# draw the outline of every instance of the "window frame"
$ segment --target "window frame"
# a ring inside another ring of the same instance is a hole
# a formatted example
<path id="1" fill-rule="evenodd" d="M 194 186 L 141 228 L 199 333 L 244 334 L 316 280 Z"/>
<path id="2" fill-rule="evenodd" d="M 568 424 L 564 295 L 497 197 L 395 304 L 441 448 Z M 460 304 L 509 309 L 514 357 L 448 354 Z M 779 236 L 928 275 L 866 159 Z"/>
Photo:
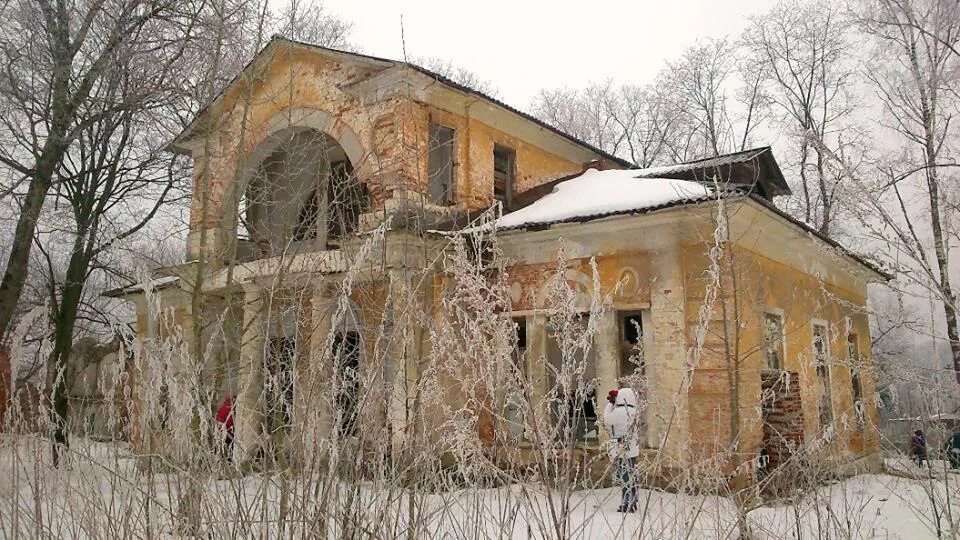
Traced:
<path id="1" fill-rule="evenodd" d="M 564 396 L 562 400 L 558 395 L 555 406 L 562 406 L 568 413 L 562 417 L 558 409 L 551 413 L 556 415 L 555 422 L 562 423 L 568 430 L 572 427 L 578 428 L 572 440 L 578 444 L 591 445 L 599 444 L 600 439 L 601 421 L 598 408 L 600 404 L 597 392 L 597 370 L 600 360 L 600 355 L 596 345 L 595 337 L 593 335 L 589 349 L 585 351 L 583 360 L 586 366 L 592 366 L 593 370 L 587 369 L 582 374 L 580 383 L 585 394 L 584 399 L 578 408 L 569 407 L 569 396 Z M 556 367 L 551 354 L 554 344 L 561 355 L 559 359 L 562 363 L 562 353 L 559 342 L 555 338 L 557 332 L 551 331 L 552 317 L 547 317 L 545 324 L 545 339 L 544 358 L 547 368 L 548 392 L 552 392 L 559 386 L 554 371 Z M 590 323 L 590 314 L 587 310 L 577 314 L 579 323 L 586 329 Z M 590 393 L 585 390 L 592 384 L 593 388 L 592 395 L 593 416 L 587 416 L 585 406 L 591 399 Z M 583 420 L 582 435 L 577 422 Z M 583 411 L 579 417 L 575 411 Z M 595 433 L 594 437 L 587 437 L 591 433 Z"/>
<path id="2" fill-rule="evenodd" d="M 856 332 L 848 331 L 847 336 L 847 354 L 851 379 L 851 400 L 853 404 L 858 427 L 859 429 L 863 429 L 865 422 L 865 416 L 863 408 L 864 399 L 863 388 L 863 382 L 860 376 L 860 371 L 859 366 L 862 357 L 860 353 L 859 342 L 859 337 Z"/>
<path id="3" fill-rule="evenodd" d="M 516 150 L 508 146 L 495 143 L 492 154 L 493 160 L 493 199 L 502 203 L 504 212 L 512 209 L 513 203 L 516 173 Z M 497 153 L 505 154 L 507 159 L 508 168 L 505 172 L 503 195 L 502 199 L 497 197 Z"/>
<path id="4" fill-rule="evenodd" d="M 646 330 L 648 316 L 647 313 L 650 310 L 638 309 L 623 309 L 616 311 L 618 330 L 619 355 L 618 360 L 618 378 L 628 377 L 636 375 L 645 376 L 645 361 L 647 341 Z M 635 317 L 639 319 L 639 331 L 637 343 L 631 345 L 630 351 L 635 351 L 638 344 L 641 354 L 640 361 L 640 365 L 635 365 L 632 373 L 624 373 L 623 368 L 626 364 L 627 358 L 624 357 L 628 354 L 625 320 L 628 317 Z"/>
<path id="5" fill-rule="evenodd" d="M 835 420 L 832 382 L 830 344 L 830 325 L 825 321 L 814 318 L 811 322 L 811 343 L 812 359 L 819 392 L 818 399 L 818 420 L 820 427 L 824 430 L 833 425 Z M 823 333 L 818 337 L 823 346 L 822 359 L 820 361 L 817 347 L 818 329 L 822 329 Z"/>
<path id="6" fill-rule="evenodd" d="M 522 315 L 514 315 L 509 318 L 512 324 L 512 333 L 514 340 L 511 352 L 509 381 L 506 386 L 508 392 L 501 397 L 503 419 L 501 429 L 502 435 L 508 440 L 515 442 L 523 442 L 527 438 L 525 411 L 522 395 L 527 392 L 528 360 L 527 352 L 529 345 L 528 330 L 529 326 L 527 317 Z"/>
<path id="7" fill-rule="evenodd" d="M 449 206 L 455 202 L 456 182 L 457 148 L 457 132 L 456 128 L 437 122 L 430 121 L 428 125 L 427 144 L 427 199 L 440 206 Z M 447 171 L 446 184 L 442 185 L 443 191 L 438 200 L 433 193 L 435 180 L 443 171 Z M 434 158 L 444 147 L 448 147 L 448 164 L 437 164 L 433 163 Z M 441 133 L 449 132 L 449 139 L 442 138 Z"/>
<path id="8" fill-rule="evenodd" d="M 786 334 L 785 315 L 782 310 L 776 309 L 770 309 L 763 312 L 761 331 L 762 329 L 761 339 L 763 344 L 764 356 L 764 369 L 784 371 L 786 362 L 787 351 Z M 777 360 L 778 365 L 774 367 L 770 365 L 769 350 L 767 335 L 767 322 L 770 317 L 776 317 L 779 322 L 779 330 L 776 343 L 780 356 Z"/>

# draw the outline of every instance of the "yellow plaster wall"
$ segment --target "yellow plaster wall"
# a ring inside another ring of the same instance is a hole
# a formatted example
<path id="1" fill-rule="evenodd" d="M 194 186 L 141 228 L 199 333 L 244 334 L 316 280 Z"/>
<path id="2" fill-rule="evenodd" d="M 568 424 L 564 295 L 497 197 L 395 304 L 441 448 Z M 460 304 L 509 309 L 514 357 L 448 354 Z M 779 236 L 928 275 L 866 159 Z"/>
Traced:
<path id="1" fill-rule="evenodd" d="M 727 370 L 727 345 L 742 359 L 738 377 L 740 421 L 743 428 L 741 450 L 748 455 L 755 455 L 761 443 L 762 427 L 759 416 L 760 372 L 765 363 L 762 347 L 762 316 L 767 310 L 783 313 L 786 338 L 785 370 L 799 373 L 804 420 L 805 441 L 809 444 L 820 435 L 812 352 L 812 322 L 824 322 L 829 329 L 831 362 L 846 362 L 847 327 L 858 336 L 861 357 L 870 358 L 868 321 L 862 309 L 865 304 L 865 291 L 847 291 L 819 281 L 816 277 L 743 248 L 734 249 L 732 265 L 725 267 L 724 284 L 732 291 L 731 274 L 736 276 L 738 293 L 726 295 L 727 319 L 732 321 L 738 312 L 741 326 L 723 325 L 723 295 L 716 301 L 714 309 L 705 318 L 698 311 L 713 279 L 703 271 L 709 266 L 704 246 L 686 247 L 688 340 L 692 350 L 697 342 L 697 329 L 702 319 L 707 326 L 701 354 L 692 356 L 698 362 L 691 381 L 690 404 L 692 443 L 702 454 L 715 451 L 729 442 L 731 374 Z M 835 455 L 871 453 L 879 448 L 875 428 L 878 420 L 876 409 L 871 398 L 876 390 L 871 372 L 860 372 L 868 424 L 861 430 L 855 421 L 850 372 L 844 365 L 832 365 L 831 380 L 834 424 L 839 434 L 838 441 L 824 447 Z"/>
<path id="2" fill-rule="evenodd" d="M 739 386 L 739 412 L 742 437 L 737 451 L 748 460 L 756 456 L 763 436 L 759 413 L 760 373 L 765 361 L 762 352 L 762 315 L 767 309 L 783 311 L 787 336 L 785 369 L 799 374 L 805 425 L 805 441 L 812 442 L 819 432 L 817 406 L 814 393 L 816 375 L 812 365 L 812 319 L 824 320 L 830 329 L 830 355 L 835 362 L 846 361 L 847 320 L 858 337 L 861 355 L 870 359 L 868 322 L 865 313 L 855 308 L 865 306 L 865 290 L 851 291 L 820 282 L 816 277 L 739 246 L 734 252 L 731 266 L 724 259 L 722 278 L 727 294 L 720 294 L 713 302 L 713 309 L 702 310 L 714 278 L 709 273 L 708 244 L 696 243 L 683 248 L 683 261 L 688 359 L 696 364 L 689 383 L 688 408 L 691 450 L 694 461 L 730 451 L 732 387 Z M 833 365 L 831 372 L 834 423 L 840 435 L 838 441 L 826 447 L 834 455 L 863 455 L 879 448 L 874 428 L 878 420 L 872 398 L 875 391 L 873 376 L 868 370 L 861 375 L 868 425 L 859 430 L 854 415 L 850 372 L 844 365 Z M 655 252 L 616 252 L 596 258 L 602 294 L 612 309 L 629 309 L 651 304 L 650 262 Z M 555 263 L 515 265 L 508 270 L 514 312 L 543 308 L 542 290 L 556 271 Z M 590 282 L 589 258 L 568 260 L 567 280 L 576 288 Z M 741 357 L 738 370 L 728 370 L 728 353 Z M 703 323 L 705 330 L 701 335 L 697 331 Z"/>
<path id="3" fill-rule="evenodd" d="M 354 82 L 366 74 L 364 70 L 307 50 L 282 44 L 273 49 L 273 55 L 261 70 L 253 75 L 253 83 L 233 86 L 209 115 L 216 123 L 208 132 L 212 134 L 206 142 L 201 135 L 199 145 L 211 151 L 208 155 L 195 156 L 193 207 L 191 217 L 191 229 L 219 227 L 225 214 L 223 206 L 230 187 L 247 158 L 270 134 L 268 129 L 274 119 L 293 108 L 315 109 L 331 114 L 335 120 L 328 132 L 335 138 L 345 130 L 350 130 L 362 142 L 365 156 L 377 155 L 378 160 L 370 159 L 362 163 L 353 163 L 355 170 L 376 165 L 368 174 L 396 171 L 403 168 L 402 146 L 395 143 L 403 138 L 403 116 L 408 109 L 399 105 L 403 97 L 393 97 L 372 105 L 363 104 L 360 98 L 344 91 L 340 86 Z M 208 200 L 206 212 L 200 207 L 204 188 Z M 208 182 L 203 182 L 203 174 L 208 170 Z M 382 197 L 375 194 L 374 199 L 382 203 Z"/>
<path id="4" fill-rule="evenodd" d="M 580 171 L 583 164 L 573 162 L 544 150 L 530 142 L 509 135 L 493 127 L 470 117 L 469 108 L 459 115 L 427 105 L 422 105 L 417 122 L 417 131 L 422 135 L 416 142 L 421 160 L 418 177 L 421 182 L 418 190 L 425 193 L 427 182 L 428 124 L 432 122 L 455 129 L 456 151 L 455 178 L 456 190 L 455 201 L 463 204 L 471 211 L 489 207 L 493 201 L 493 153 L 496 143 L 515 150 L 515 177 L 514 192 L 519 193 L 551 180 Z"/>
<path id="5" fill-rule="evenodd" d="M 202 120 L 214 124 L 198 126 L 198 132 L 206 131 L 210 136 L 195 135 L 194 184 L 191 213 L 191 231 L 220 230 L 229 237 L 231 209 L 240 198 L 231 190 L 250 167 L 257 166 L 255 153 L 291 109 L 320 110 L 332 116 L 333 122 L 327 132 L 341 143 L 340 135 L 348 131 L 360 141 L 364 158 L 353 166 L 371 191 L 375 210 L 379 210 L 398 188 L 425 194 L 427 185 L 428 125 L 430 121 L 456 128 L 455 202 L 471 211 L 489 207 L 492 201 L 494 143 L 510 147 L 516 152 L 515 192 L 522 192 L 544 182 L 579 171 L 583 166 L 544 150 L 533 143 L 510 135 L 470 117 L 469 106 L 460 113 L 453 113 L 416 101 L 400 87 L 369 103 L 342 88 L 369 75 L 373 70 L 283 43 L 274 46 L 271 57 L 260 63 L 249 82 L 233 86 Z M 216 248 L 224 239 L 208 237 L 203 244 Z"/>

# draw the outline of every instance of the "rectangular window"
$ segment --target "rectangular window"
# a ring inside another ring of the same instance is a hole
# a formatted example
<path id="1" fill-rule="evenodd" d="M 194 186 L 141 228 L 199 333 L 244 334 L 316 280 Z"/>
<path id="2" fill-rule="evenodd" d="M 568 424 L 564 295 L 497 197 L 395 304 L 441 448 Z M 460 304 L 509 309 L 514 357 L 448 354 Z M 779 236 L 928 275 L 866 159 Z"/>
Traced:
<path id="1" fill-rule="evenodd" d="M 572 439 L 582 441 L 596 441 L 598 437 L 596 404 L 596 352 L 592 344 L 585 346 L 581 339 L 587 332 L 589 316 L 584 314 L 569 320 L 549 320 L 547 324 L 547 364 L 549 387 L 554 417 L 556 419 L 558 443 Z"/>
<path id="2" fill-rule="evenodd" d="M 434 203 L 440 205 L 447 205 L 451 203 L 453 198 L 453 174 L 455 151 L 455 129 L 434 124 L 430 124 L 429 128 L 428 175 L 428 197 Z"/>
<path id="3" fill-rule="evenodd" d="M 784 334 L 783 319 L 780 315 L 773 313 L 765 313 L 764 318 L 763 337 L 766 365 L 767 369 L 778 370 L 783 369 L 784 349 Z"/>
<path id="4" fill-rule="evenodd" d="M 506 434 L 510 441 L 519 441 L 523 439 L 525 431 L 524 406 L 524 392 L 526 376 L 526 352 L 527 346 L 526 317 L 518 317 L 512 319 L 515 339 L 512 354 L 513 369 L 511 374 L 513 376 L 507 385 L 507 392 L 504 407 L 504 418 L 506 426 Z"/>
<path id="5" fill-rule="evenodd" d="M 832 423 L 832 408 L 831 385 L 829 365 L 829 340 L 827 327 L 823 325 L 813 324 L 813 360 L 817 378 L 817 387 L 819 394 L 819 415 L 821 428 L 825 428 Z"/>
<path id="6" fill-rule="evenodd" d="M 335 383 L 338 414 L 336 425 L 340 436 L 355 436 L 357 431 L 358 397 L 360 393 L 360 358 L 361 346 L 359 333 L 352 331 L 338 332 L 335 336 L 333 346 L 334 359 L 337 378 Z"/>
<path id="7" fill-rule="evenodd" d="M 646 399 L 647 395 L 646 391 L 647 387 L 645 356 L 646 352 L 644 345 L 647 341 L 644 332 L 643 320 L 645 315 L 644 311 L 622 311 L 617 313 L 619 328 L 620 351 L 619 368 L 619 382 L 621 387 L 628 387 L 634 390 L 638 399 L 637 416 L 638 414 L 637 433 L 642 444 L 646 446 L 647 436 Z"/>
<path id="8" fill-rule="evenodd" d="M 297 343 L 295 338 L 289 337 L 275 337 L 270 339 L 268 354 L 266 359 L 267 365 L 266 373 L 267 379 L 264 383 L 264 387 L 267 428 L 269 433 L 274 433 L 282 429 L 289 427 L 292 423 L 294 395 L 294 372 L 297 350 Z"/>
<path id="9" fill-rule="evenodd" d="M 523 376 L 526 372 L 527 329 L 525 317 L 518 317 L 512 319 L 515 331 L 515 344 L 513 354 L 514 368 Z"/>
<path id="10" fill-rule="evenodd" d="M 512 149 L 495 144 L 493 153 L 494 175 L 494 199 L 501 202 L 503 207 L 504 211 L 510 210 L 512 203 L 514 186 L 515 166 L 515 153 Z"/>
<path id="11" fill-rule="evenodd" d="M 619 377 L 628 377 L 636 375 L 643 376 L 644 372 L 643 327 L 641 311 L 626 311 L 618 313 L 621 352 L 620 356 Z"/>
<path id="12" fill-rule="evenodd" d="M 848 334 L 847 346 L 848 350 L 848 358 L 851 374 L 851 387 L 853 404 L 858 425 L 861 429 L 864 423 L 863 398 L 863 394 L 862 385 L 859 373 L 861 362 L 859 351 L 858 338 L 856 334 Z"/>

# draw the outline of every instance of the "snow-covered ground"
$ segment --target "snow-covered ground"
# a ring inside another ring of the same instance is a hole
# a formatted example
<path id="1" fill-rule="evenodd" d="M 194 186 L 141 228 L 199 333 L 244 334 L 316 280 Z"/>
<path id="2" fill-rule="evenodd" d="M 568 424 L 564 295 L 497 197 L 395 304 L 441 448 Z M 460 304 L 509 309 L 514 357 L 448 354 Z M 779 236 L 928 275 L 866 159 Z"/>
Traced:
<path id="1" fill-rule="evenodd" d="M 264 474 L 230 478 L 208 478 L 201 482 L 197 508 L 210 538 L 276 537 L 281 497 L 290 509 L 286 521 L 296 524 L 279 536 L 301 536 L 325 526 L 329 537 L 397 537 L 469 539 L 502 538 L 555 538 L 562 535 L 572 538 L 701 538 L 732 539 L 738 537 L 736 505 L 729 499 L 715 496 L 673 494 L 655 490 L 640 490 L 640 512 L 630 515 L 618 514 L 619 492 L 615 488 L 571 491 L 565 505 L 563 492 L 547 492 L 539 485 L 520 484 L 494 489 L 468 489 L 439 493 L 412 493 L 405 489 L 364 485 L 316 486 Z M 12 444 L 12 439 L 0 440 L 0 537 L 16 537 L 15 531 L 34 537 L 36 516 L 40 516 L 46 537 L 175 537 L 182 510 L 178 495 L 185 484 L 183 474 L 164 473 L 149 476 L 135 472 L 132 459 L 121 444 L 77 442 L 66 467 L 51 468 L 45 444 Z M 789 504 L 761 506 L 747 513 L 747 525 L 753 538 L 937 538 L 938 526 L 944 537 L 953 537 L 960 512 L 960 475 L 945 472 L 942 463 L 934 462 L 934 473 L 923 472 L 905 460 L 889 460 L 890 475 L 862 475 L 811 491 Z"/>

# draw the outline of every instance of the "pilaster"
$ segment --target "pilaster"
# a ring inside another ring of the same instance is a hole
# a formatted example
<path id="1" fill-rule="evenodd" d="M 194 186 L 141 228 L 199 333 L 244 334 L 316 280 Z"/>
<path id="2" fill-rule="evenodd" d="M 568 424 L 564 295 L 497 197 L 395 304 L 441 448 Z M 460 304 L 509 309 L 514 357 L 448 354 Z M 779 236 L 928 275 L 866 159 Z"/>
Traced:
<path id="1" fill-rule="evenodd" d="M 650 445 L 655 448 L 659 448 L 674 459 L 686 462 L 689 448 L 688 393 L 687 352 L 684 278 L 682 260 L 682 249 L 678 243 L 671 242 L 658 249 L 651 261 L 651 318 L 655 343 L 648 365 L 649 395 L 650 408 L 648 436 Z"/>
<path id="2" fill-rule="evenodd" d="M 242 337 L 240 349 L 240 363 L 238 371 L 239 391 L 235 405 L 235 433 L 234 456 L 236 461 L 242 462 L 252 460 L 263 443 L 262 438 L 263 423 L 264 419 L 262 398 L 263 388 L 264 337 L 265 321 L 263 290 L 257 284 L 244 284 L 243 322 Z"/>

